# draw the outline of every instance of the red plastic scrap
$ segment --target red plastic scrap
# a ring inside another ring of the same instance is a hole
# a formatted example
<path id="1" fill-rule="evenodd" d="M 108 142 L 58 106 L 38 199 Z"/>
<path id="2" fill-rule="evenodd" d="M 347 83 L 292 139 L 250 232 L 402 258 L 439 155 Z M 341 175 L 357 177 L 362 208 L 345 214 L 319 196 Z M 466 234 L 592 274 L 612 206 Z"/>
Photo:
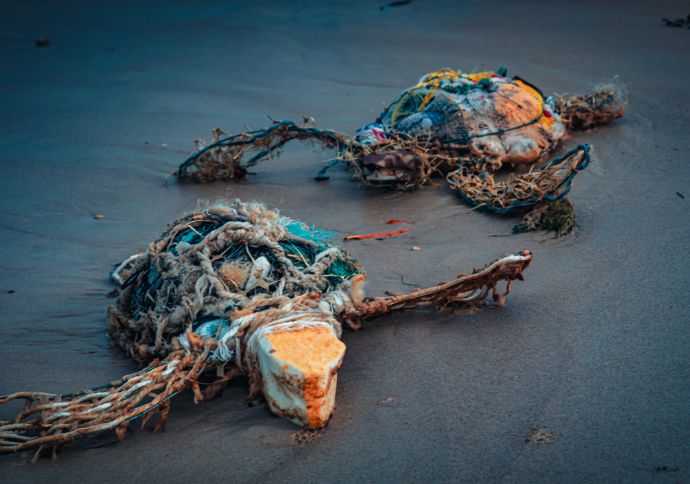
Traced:
<path id="1" fill-rule="evenodd" d="M 414 224 L 414 222 L 402 219 L 391 219 L 387 221 L 386 224 L 390 225 L 397 224 L 410 224 L 410 225 Z"/>

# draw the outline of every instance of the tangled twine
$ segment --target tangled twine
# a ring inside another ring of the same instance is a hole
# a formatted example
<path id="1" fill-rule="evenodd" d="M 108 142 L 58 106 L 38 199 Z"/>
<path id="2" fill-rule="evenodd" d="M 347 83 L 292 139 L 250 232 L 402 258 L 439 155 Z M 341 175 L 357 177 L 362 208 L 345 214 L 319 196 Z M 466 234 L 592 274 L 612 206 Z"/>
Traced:
<path id="1" fill-rule="evenodd" d="M 624 115 L 627 105 L 627 91 L 623 85 L 614 80 L 608 83 L 596 85 L 591 92 L 579 95 L 561 96 L 556 97 L 555 107 L 560 114 L 561 120 L 568 129 L 588 129 L 598 125 L 605 124 Z"/>
<path id="2" fill-rule="evenodd" d="M 244 375 L 249 378 L 250 398 L 261 394 L 262 383 L 254 346 L 261 334 L 310 326 L 326 327 L 340 338 L 341 323 L 359 329 L 363 320 L 395 311 L 433 305 L 439 308 L 480 308 L 490 294 L 498 305 L 503 305 L 512 280 L 519 279 L 532 260 L 530 252 L 504 257 L 469 275 L 460 275 L 455 280 L 400 296 L 363 299 L 364 276 L 357 263 L 343 251 L 325 241 L 328 234 L 283 216 L 259 204 L 235 202 L 217 204 L 177 219 L 159 239 L 150 244 L 147 252 L 130 257 L 115 268 L 110 276 L 124 287 L 116 305 L 108 309 L 110 339 L 146 368 L 113 383 L 73 394 L 22 392 L 0 397 L 0 404 L 22 399 L 27 405 L 14 419 L 0 422 L 0 454 L 36 449 L 35 457 L 80 437 L 113 429 L 121 440 L 133 419 L 143 418 L 142 426 L 158 415 L 155 430 L 163 427 L 170 409 L 170 399 L 185 389 L 192 389 L 195 402 L 214 397 L 235 376 Z M 507 281 L 506 291 L 498 292 L 499 281 Z"/>
<path id="3" fill-rule="evenodd" d="M 10 421 L 0 421 L 0 453 L 18 452 L 35 448 L 34 463 L 47 449 L 52 449 L 54 459 L 59 445 L 82 436 L 93 435 L 113 429 L 120 440 L 125 437 L 130 421 L 143 416 L 142 427 L 155 415 L 160 416 L 154 430 L 162 429 L 171 407 L 167 401 L 181 391 L 191 386 L 195 392 L 195 400 L 201 399 L 197 380 L 201 372 L 206 369 L 205 356 L 176 352 L 163 362 L 154 361 L 151 366 L 137 373 L 123 377 L 119 382 L 68 395 L 33 392 L 22 392 L 0 397 L 0 405 L 15 400 L 22 399 L 26 401 L 25 409 Z"/>
<path id="4" fill-rule="evenodd" d="M 289 141 L 295 139 L 321 142 L 326 147 L 340 149 L 351 142 L 348 137 L 332 131 L 313 128 L 307 125 L 309 120 L 305 119 L 305 125 L 299 126 L 290 121 L 277 122 L 265 129 L 250 131 L 236 135 L 222 137 L 225 133 L 217 128 L 212 131 L 212 138 L 208 144 L 196 139 L 197 151 L 179 166 L 175 174 L 179 179 L 200 182 L 208 182 L 218 180 L 238 180 L 245 177 L 248 169 L 260 161 L 273 155 Z"/>
<path id="5" fill-rule="evenodd" d="M 175 347 L 173 337 L 181 333 L 188 325 L 225 317 L 234 311 L 240 311 L 260 299 L 263 305 L 280 305 L 284 298 L 315 292 L 321 294 L 334 289 L 360 272 L 356 263 L 340 249 L 321 242 L 323 234 L 255 203 L 236 203 L 219 204 L 176 220 L 161 238 L 150 245 L 147 251 L 114 271 L 114 279 L 126 279 L 117 307 L 108 308 L 109 337 L 136 361 L 145 362 L 154 357 L 163 357 Z"/>
<path id="6" fill-rule="evenodd" d="M 200 149 L 183 162 L 174 174 L 182 181 L 207 182 L 219 180 L 242 180 L 246 175 L 248 169 L 263 160 L 277 155 L 284 145 L 292 140 L 319 142 L 326 148 L 337 148 L 336 161 L 347 162 L 357 180 L 373 186 L 380 184 L 367 176 L 367 167 L 387 156 L 393 156 L 399 159 L 408 154 L 407 166 L 398 166 L 396 187 L 402 189 L 413 189 L 422 186 L 443 166 L 453 162 L 452 153 L 462 147 L 444 146 L 430 138 L 416 139 L 401 134 L 393 137 L 375 146 L 362 145 L 346 135 L 330 130 L 324 130 L 297 124 L 289 120 L 284 120 L 262 129 L 221 138 L 222 130 L 214 129 L 208 146 L 197 140 L 197 145 Z M 316 176 L 316 180 L 326 180 L 326 170 L 333 166 L 332 162 Z"/>
<path id="7" fill-rule="evenodd" d="M 270 156 L 292 139 L 323 141 L 328 145 L 337 144 L 339 152 L 335 160 L 347 163 L 355 179 L 368 186 L 391 186 L 389 177 L 395 180 L 394 186 L 399 189 L 412 190 L 428 184 L 435 175 L 445 176 L 449 186 L 467 204 L 480 210 L 503 215 L 511 215 L 528 212 L 543 203 L 551 203 L 566 197 L 576 174 L 587 167 L 591 160 L 589 145 L 582 144 L 540 167 L 530 167 L 527 173 L 517 175 L 511 173 L 506 181 L 496 181 L 491 164 L 471 162 L 463 145 L 448 145 L 428 136 L 415 138 L 402 134 L 397 134 L 375 145 L 363 145 L 336 132 L 311 128 L 307 130 L 290 121 L 281 121 L 268 128 L 228 138 L 217 139 L 206 148 L 202 155 L 214 160 L 208 163 L 194 154 L 182 164 L 176 174 L 180 179 L 200 182 L 222 179 L 240 179 L 247 173 L 245 169 Z M 244 157 L 249 153 L 248 146 L 261 145 L 260 156 L 252 155 L 248 162 Z M 318 173 L 316 180 L 327 179 L 325 172 L 335 164 L 331 163 Z M 388 174 L 389 178 L 382 180 L 371 176 L 372 172 Z M 557 228 L 557 233 L 564 236 L 572 226 Z M 533 230 L 542 229 L 544 225 L 535 225 Z M 242 144 L 236 144 L 236 138 L 242 138 Z M 216 169 L 220 165 L 226 166 L 222 170 Z"/>
<path id="8" fill-rule="evenodd" d="M 450 187 L 456 191 L 466 203 L 478 209 L 505 215 L 523 212 L 541 204 L 555 202 L 565 197 L 571 189 L 571 184 L 577 172 L 586 168 L 591 160 L 589 145 L 582 144 L 538 168 L 531 167 L 527 173 L 516 175 L 511 173 L 506 181 L 496 181 L 493 174 L 487 171 L 478 172 L 474 169 L 463 167 L 450 173 L 447 178 Z"/>

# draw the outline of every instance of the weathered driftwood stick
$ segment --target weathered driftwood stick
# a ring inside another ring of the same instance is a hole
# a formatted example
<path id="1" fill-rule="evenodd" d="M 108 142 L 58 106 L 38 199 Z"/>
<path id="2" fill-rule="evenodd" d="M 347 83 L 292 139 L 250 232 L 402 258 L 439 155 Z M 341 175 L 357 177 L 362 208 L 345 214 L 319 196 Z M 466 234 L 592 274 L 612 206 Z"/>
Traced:
<path id="1" fill-rule="evenodd" d="M 512 280 L 523 280 L 522 273 L 531 263 L 532 255 L 529 251 L 525 250 L 516 255 L 510 255 L 497 260 L 483 268 L 468 275 L 460 275 L 453 281 L 440 283 L 427 289 L 416 290 L 404 295 L 369 299 L 357 306 L 355 310 L 343 315 L 343 320 L 355 329 L 359 327 L 363 318 L 372 318 L 398 310 L 415 308 L 433 305 L 440 309 L 447 307 L 459 308 L 475 306 L 484 301 L 491 290 L 494 300 L 502 306 L 509 291 Z M 502 294 L 496 292 L 497 283 L 502 280 L 507 281 L 506 291 Z"/>

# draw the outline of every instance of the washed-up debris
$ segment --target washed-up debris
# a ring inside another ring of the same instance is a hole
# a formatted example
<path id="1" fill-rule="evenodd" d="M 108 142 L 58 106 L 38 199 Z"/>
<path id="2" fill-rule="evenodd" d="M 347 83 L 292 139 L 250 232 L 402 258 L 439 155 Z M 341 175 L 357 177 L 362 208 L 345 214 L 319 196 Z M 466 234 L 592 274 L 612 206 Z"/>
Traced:
<path id="1" fill-rule="evenodd" d="M 681 28 L 690 28 L 690 14 L 686 18 L 670 19 L 666 18 L 662 18 L 664 25 L 668 27 Z"/>
<path id="2" fill-rule="evenodd" d="M 404 6 L 409 5 L 414 0 L 397 0 L 384 5 L 379 7 L 381 11 L 382 11 L 388 8 L 392 8 Z"/>
<path id="3" fill-rule="evenodd" d="M 546 427 L 541 427 L 536 427 L 529 432 L 525 438 L 525 444 L 532 443 L 538 445 L 550 444 L 555 442 L 556 438 L 554 433 Z"/>
<path id="4" fill-rule="evenodd" d="M 590 161 L 589 145 L 581 144 L 546 162 L 545 158 L 558 149 L 569 131 L 589 128 L 622 117 L 627 105 L 627 91 L 617 80 L 596 86 L 586 94 L 544 96 L 536 87 L 519 77 L 508 77 L 506 68 L 494 72 L 466 73 L 451 69 L 443 69 L 423 76 L 418 83 L 406 90 L 372 123 L 366 124 L 350 136 L 329 130 L 317 129 L 312 123 L 300 125 L 288 120 L 275 122 L 267 128 L 229 136 L 216 128 L 209 144 L 197 143 L 197 151 L 181 164 L 176 174 L 179 179 L 201 182 L 224 179 L 238 180 L 244 178 L 248 170 L 262 160 L 272 157 L 288 142 L 295 139 L 312 141 L 337 150 L 336 158 L 321 169 L 315 178 L 326 181 L 326 171 L 339 162 L 345 163 L 355 179 L 366 185 L 410 190 L 431 183 L 432 178 L 443 177 L 464 202 L 477 209 L 503 215 L 524 215 L 537 208 L 566 198 L 577 173 L 587 167 Z M 512 171 L 506 179 L 496 178 L 498 170 L 503 166 L 527 167 Z M 557 227 L 557 233 L 565 234 L 575 225 Z M 543 225 L 535 224 L 530 230 L 546 229 Z"/>
<path id="5" fill-rule="evenodd" d="M 387 225 L 404 224 L 412 225 L 415 223 L 414 222 L 402 219 L 391 219 L 386 222 Z"/>
<path id="6" fill-rule="evenodd" d="M 113 429 L 121 440 L 133 419 L 142 418 L 142 426 L 157 415 L 156 429 L 162 428 L 170 412 L 170 399 L 182 391 L 192 390 L 195 402 L 212 398 L 232 379 L 241 375 L 248 377 L 250 398 L 264 395 L 272 412 L 309 429 L 324 427 L 334 409 L 337 375 L 346 347 L 340 340 L 342 325 L 358 329 L 364 320 L 400 310 L 429 306 L 458 309 L 482 307 L 489 296 L 502 303 L 513 280 L 519 280 L 533 258 L 528 251 L 500 258 L 480 270 L 431 287 L 389 297 L 364 298 L 364 274 L 358 263 L 342 250 L 324 239 L 323 232 L 258 204 L 235 201 L 215 204 L 177 219 L 146 251 L 132 256 L 116 266 L 110 277 L 122 290 L 116 304 L 107 309 L 109 339 L 145 368 L 117 381 L 88 390 L 70 394 L 20 392 L 0 397 L 0 404 L 23 399 L 27 405 L 11 420 L 0 422 L 0 454 L 34 449 L 35 458 L 77 438 Z M 500 281 L 507 282 L 503 295 L 497 287 Z"/>
<path id="7" fill-rule="evenodd" d="M 401 229 L 393 231 L 376 233 L 366 234 L 360 234 L 352 235 L 344 237 L 344 240 L 355 240 L 376 239 L 388 237 L 392 237 L 403 234 L 409 232 L 409 229 Z"/>
<path id="8" fill-rule="evenodd" d="M 293 439 L 298 445 L 303 446 L 311 443 L 319 439 L 322 435 L 321 431 L 317 430 L 301 430 L 293 434 Z"/>
<path id="9" fill-rule="evenodd" d="M 541 228 L 545 230 L 554 232 L 556 237 L 564 235 L 568 233 L 574 228 L 575 224 L 574 211 L 572 203 L 569 199 L 563 199 L 553 203 L 540 205 L 523 217 L 522 223 L 513 227 L 513 233 L 520 233 L 532 231 Z"/>

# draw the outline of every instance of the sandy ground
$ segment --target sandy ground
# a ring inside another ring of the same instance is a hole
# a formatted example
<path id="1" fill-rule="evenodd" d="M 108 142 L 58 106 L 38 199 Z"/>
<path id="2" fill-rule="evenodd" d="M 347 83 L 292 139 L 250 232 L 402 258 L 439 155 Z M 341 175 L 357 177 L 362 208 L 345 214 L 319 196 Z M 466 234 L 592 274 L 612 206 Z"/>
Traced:
<path id="1" fill-rule="evenodd" d="M 135 431 L 122 443 L 110 445 L 115 437 L 80 443 L 56 463 L 46 460 L 32 466 L 18 456 L 0 458 L 2 481 L 189 481 L 206 478 L 228 481 L 443 481 L 688 482 L 690 475 L 689 205 L 690 31 L 661 27 L 660 16 L 687 16 L 687 4 L 662 2 L 578 2 L 570 6 L 544 2 L 415 2 L 381 11 L 377 2 L 320 3 L 196 2 L 194 7 L 133 3 L 18 2 L 4 6 L 0 21 L 0 163 L 0 276 L 0 394 L 20 390 L 68 391 L 107 382 L 135 369 L 135 365 L 106 343 L 104 317 L 111 287 L 105 277 L 112 264 L 141 249 L 178 214 L 195 207 L 198 199 L 212 200 L 226 196 L 261 200 L 295 217 L 345 233 L 381 230 L 390 217 L 416 220 L 411 233 L 394 239 L 347 244 L 370 274 L 369 294 L 431 284 L 518 249 L 532 249 L 536 260 L 503 309 L 490 309 L 468 316 L 422 312 L 383 318 L 344 338 L 349 352 L 340 374 L 337 412 L 319 439 L 301 447 L 295 441 L 296 426 L 271 415 L 265 404 L 249 408 L 243 399 L 246 388 L 235 384 L 222 398 L 194 406 L 187 395 L 176 398 L 166 432 Z M 336 169 L 330 182 L 319 184 L 310 179 L 328 154 L 303 146 L 290 147 L 281 159 L 260 166 L 247 183 L 179 186 L 169 175 L 191 150 L 193 140 L 219 125 L 229 132 L 267 125 L 267 116 L 298 119 L 302 113 L 315 116 L 320 126 L 347 132 L 374 118 L 383 106 L 424 73 L 447 66 L 475 69 L 502 65 L 550 92 L 572 91 L 618 73 L 629 86 L 631 110 L 624 120 L 568 141 L 593 143 L 598 160 L 578 178 L 572 195 L 581 229 L 559 241 L 542 234 L 507 236 L 516 221 L 470 212 L 443 185 L 408 194 L 363 189 Z M 553 433 L 553 443 L 525 443 L 531 430 L 542 427 Z M 51 47 L 35 48 L 34 38 L 50 37 Z"/>

